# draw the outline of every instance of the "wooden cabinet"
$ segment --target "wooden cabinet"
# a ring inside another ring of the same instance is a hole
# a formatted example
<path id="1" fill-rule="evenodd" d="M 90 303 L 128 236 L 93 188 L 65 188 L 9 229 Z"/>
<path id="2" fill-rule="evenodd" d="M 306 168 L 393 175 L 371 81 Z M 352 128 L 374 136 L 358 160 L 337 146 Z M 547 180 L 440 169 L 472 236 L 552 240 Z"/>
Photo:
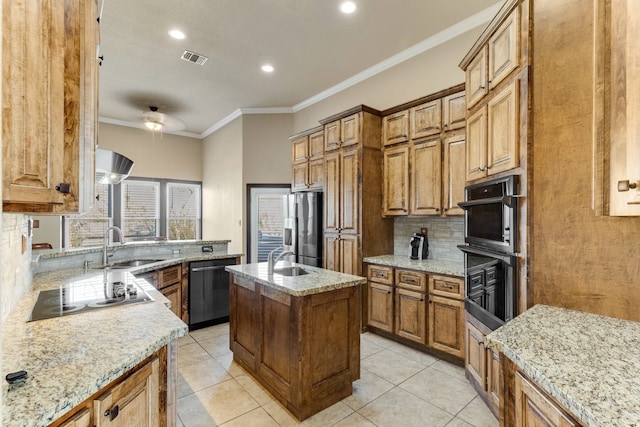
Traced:
<path id="1" fill-rule="evenodd" d="M 549 397 L 521 372 L 516 371 L 514 380 L 515 408 L 515 427 L 536 427 L 540 426 L 557 427 L 578 427 L 581 425 L 576 421 L 559 405 Z"/>
<path id="2" fill-rule="evenodd" d="M 520 158 L 521 140 L 526 140 L 527 135 L 520 135 L 520 127 L 526 126 L 528 111 L 520 112 L 521 97 L 526 96 L 528 77 L 526 66 L 526 46 L 528 38 L 522 34 L 528 27 L 526 9 L 529 3 L 521 0 L 512 0 L 505 3 L 496 17 L 490 24 L 459 66 L 466 72 L 467 117 L 467 163 L 466 181 L 472 181 L 521 167 Z"/>
<path id="3" fill-rule="evenodd" d="M 363 310 L 366 314 L 366 318 L 363 319 L 366 324 L 380 329 L 387 332 L 394 332 L 394 271 L 393 267 L 374 265 L 369 264 L 366 271 L 368 280 L 367 287 L 367 310 Z"/>
<path id="4" fill-rule="evenodd" d="M 500 383 L 501 369 L 499 358 L 499 354 L 490 349 L 486 348 L 484 341 L 486 335 L 492 331 L 467 313 L 465 313 L 465 374 L 482 399 L 486 402 L 493 414 L 497 416 L 500 405 L 501 387 Z"/>
<path id="5" fill-rule="evenodd" d="M 171 302 L 171 309 L 179 318 L 183 319 L 183 284 L 182 265 L 178 264 L 157 271 L 153 271 L 137 275 L 135 277 L 144 278 L 164 296 Z"/>
<path id="6" fill-rule="evenodd" d="M 395 283 L 396 287 L 395 300 L 395 324 L 394 331 L 396 335 L 421 344 L 427 344 L 427 329 L 426 325 L 427 311 L 426 293 L 427 287 L 427 275 L 424 273 L 408 270 L 395 269 Z"/>
<path id="7" fill-rule="evenodd" d="M 382 122 L 383 130 L 383 146 L 391 145 L 409 141 L 409 110 L 404 110 L 384 117 Z"/>
<path id="8" fill-rule="evenodd" d="M 465 354 L 464 335 L 464 283 L 462 279 L 445 276 L 429 275 L 429 333 L 429 346 L 463 359 Z"/>
<path id="9" fill-rule="evenodd" d="M 324 134 L 322 128 L 318 127 L 290 137 L 292 145 L 292 191 L 302 191 L 320 189 L 324 188 Z"/>
<path id="10" fill-rule="evenodd" d="M 282 404 L 298 419 L 302 420 L 339 401 L 352 393 L 352 382 L 360 377 L 360 290 L 358 286 L 298 297 L 232 274 L 230 298 L 230 325 L 231 345 L 235 361 L 248 371 Z"/>
<path id="11" fill-rule="evenodd" d="M 466 122 L 466 108 L 465 93 L 460 85 L 421 99 L 421 104 L 417 101 L 407 104 L 415 106 L 384 116 L 384 123 L 388 137 L 383 140 L 386 145 L 383 151 L 383 216 L 418 215 L 463 215 L 463 211 L 457 207 L 457 203 L 463 200 L 466 180 L 465 157 L 460 155 L 464 150 L 466 139 L 462 136 Z M 393 134 L 401 134 L 405 123 L 409 124 L 408 139 L 400 138 L 392 138 Z"/>
<path id="12" fill-rule="evenodd" d="M 383 216 L 407 215 L 409 212 L 409 166 L 410 148 L 407 144 L 383 150 L 383 183 L 384 187 L 383 194 Z"/>
<path id="13" fill-rule="evenodd" d="M 175 397 L 168 389 L 175 386 L 173 373 L 177 366 L 173 366 L 168 360 L 173 359 L 175 363 L 177 344 L 173 342 L 157 351 L 126 373 L 75 407 L 65 415 L 52 423 L 50 427 L 129 426 L 152 427 L 172 425 L 175 421 Z"/>
<path id="14" fill-rule="evenodd" d="M 77 213 L 85 211 L 92 205 L 94 190 L 97 107 L 97 63 L 96 52 L 98 40 L 97 6 L 95 0 L 78 0 L 31 2 L 15 2 L 3 0 L 3 121 L 2 126 L 3 160 L 3 212 Z"/>
<path id="15" fill-rule="evenodd" d="M 114 386 L 94 400 L 94 413 L 95 427 L 108 426 L 147 426 L 151 427 L 159 425 L 159 358 L 154 357 L 125 380 Z"/>
<path id="16" fill-rule="evenodd" d="M 381 181 L 381 120 L 378 112 L 365 106 L 361 106 L 320 121 L 324 124 L 325 147 L 334 146 L 331 150 L 325 153 L 324 164 L 325 180 L 324 203 L 324 268 L 357 275 L 362 275 L 362 257 L 380 255 L 392 252 L 393 240 L 393 225 L 391 221 L 380 216 L 380 211 L 372 206 L 382 206 Z M 339 142 L 335 141 L 336 135 L 340 135 Z"/>

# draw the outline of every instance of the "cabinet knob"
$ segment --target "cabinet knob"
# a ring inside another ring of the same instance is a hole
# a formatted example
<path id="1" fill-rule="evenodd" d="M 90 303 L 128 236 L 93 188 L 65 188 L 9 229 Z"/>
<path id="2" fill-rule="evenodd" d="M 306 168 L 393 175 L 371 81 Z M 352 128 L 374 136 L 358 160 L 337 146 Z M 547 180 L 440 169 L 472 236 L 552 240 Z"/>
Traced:
<path id="1" fill-rule="evenodd" d="M 448 208 L 444 208 L 444 212 L 447 212 L 449 209 Z"/>
<path id="2" fill-rule="evenodd" d="M 72 191 L 70 190 L 71 184 L 67 183 L 60 183 L 55 187 L 56 191 L 57 191 L 64 194 L 68 194 Z"/>
<path id="3" fill-rule="evenodd" d="M 636 182 L 632 182 L 628 180 L 621 180 L 623 181 L 618 181 L 618 192 L 625 192 L 630 190 L 628 189 L 635 189 L 637 188 L 637 184 Z"/>
<path id="4" fill-rule="evenodd" d="M 438 212 L 439 210 L 439 208 L 435 208 L 435 211 Z"/>
<path id="5" fill-rule="evenodd" d="M 446 129 L 448 126 L 448 124 L 446 123 L 443 125 Z"/>
<path id="6" fill-rule="evenodd" d="M 484 85 L 480 85 L 479 88 L 479 90 L 484 90 L 485 88 L 485 86 Z"/>

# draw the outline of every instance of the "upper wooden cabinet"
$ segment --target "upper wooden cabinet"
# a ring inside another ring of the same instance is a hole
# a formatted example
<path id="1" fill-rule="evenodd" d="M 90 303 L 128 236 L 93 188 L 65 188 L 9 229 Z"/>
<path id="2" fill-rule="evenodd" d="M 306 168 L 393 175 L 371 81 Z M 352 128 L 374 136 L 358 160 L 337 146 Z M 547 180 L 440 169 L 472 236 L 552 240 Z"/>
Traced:
<path id="1" fill-rule="evenodd" d="M 388 145 L 383 148 L 383 216 L 412 215 L 462 215 L 463 211 L 457 207 L 457 203 L 463 200 L 465 181 L 465 162 L 464 149 L 466 139 L 463 134 L 466 121 L 466 108 L 465 93 L 462 89 L 463 84 L 404 105 L 405 109 L 386 115 L 383 121 L 383 143 Z M 402 134 L 402 131 L 391 131 L 404 128 L 408 122 L 409 130 L 408 138 L 393 138 L 389 136 Z M 406 140 L 410 144 L 398 143 Z"/>
<path id="2" fill-rule="evenodd" d="M 392 145 L 398 143 L 407 142 L 409 139 L 409 110 L 404 110 L 384 117 L 382 122 L 383 130 L 383 146 Z"/>
<path id="3" fill-rule="evenodd" d="M 528 38 L 520 33 L 528 31 L 528 26 L 524 23 L 528 18 L 527 10 L 529 3 L 522 0 L 510 0 L 505 3 L 460 65 L 466 73 L 467 115 L 467 144 L 466 181 L 472 181 L 521 167 L 520 147 L 526 144 L 527 135 L 521 135 L 520 129 L 528 123 L 527 111 L 521 111 L 521 99 L 527 100 L 528 77 L 526 73 L 526 55 L 523 55 Z"/>
<path id="4" fill-rule="evenodd" d="M 292 191 L 296 191 L 322 189 L 324 185 L 324 165 L 323 161 L 324 149 L 324 134 L 322 127 L 318 127 L 290 137 L 292 145 Z"/>
<path id="5" fill-rule="evenodd" d="M 356 113 L 333 121 L 324 125 L 324 150 L 329 151 L 348 146 L 357 145 L 360 141 L 360 115 Z"/>
<path id="6" fill-rule="evenodd" d="M 97 51 L 98 36 L 97 7 L 95 0 L 71 0 L 59 1 L 47 0 L 40 2 L 3 0 L 3 92 L 3 211 L 35 213 L 74 213 L 86 211 L 93 201 L 94 188 L 98 74 Z"/>

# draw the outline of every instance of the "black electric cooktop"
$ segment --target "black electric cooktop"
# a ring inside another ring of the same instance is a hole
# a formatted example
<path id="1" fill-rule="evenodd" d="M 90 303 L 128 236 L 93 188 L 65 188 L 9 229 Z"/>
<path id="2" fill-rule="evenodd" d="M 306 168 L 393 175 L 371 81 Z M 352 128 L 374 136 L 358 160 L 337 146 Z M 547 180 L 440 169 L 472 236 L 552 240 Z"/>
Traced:
<path id="1" fill-rule="evenodd" d="M 148 302 L 153 300 L 143 289 L 136 284 L 134 276 L 127 272 L 118 272 L 106 271 L 102 273 L 97 273 L 81 277 L 58 288 L 50 290 L 40 291 L 29 320 L 33 321 L 82 313 L 90 311 L 129 304 Z"/>

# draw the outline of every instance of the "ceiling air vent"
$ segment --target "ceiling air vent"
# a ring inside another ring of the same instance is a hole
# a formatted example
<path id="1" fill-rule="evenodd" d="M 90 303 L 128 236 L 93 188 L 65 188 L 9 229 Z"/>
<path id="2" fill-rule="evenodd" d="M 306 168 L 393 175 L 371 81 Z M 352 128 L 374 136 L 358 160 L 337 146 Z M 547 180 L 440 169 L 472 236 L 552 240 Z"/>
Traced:
<path id="1" fill-rule="evenodd" d="M 186 50 L 182 53 L 181 59 L 183 60 L 194 63 L 199 65 L 203 65 L 208 59 L 208 57 L 199 54 Z"/>

